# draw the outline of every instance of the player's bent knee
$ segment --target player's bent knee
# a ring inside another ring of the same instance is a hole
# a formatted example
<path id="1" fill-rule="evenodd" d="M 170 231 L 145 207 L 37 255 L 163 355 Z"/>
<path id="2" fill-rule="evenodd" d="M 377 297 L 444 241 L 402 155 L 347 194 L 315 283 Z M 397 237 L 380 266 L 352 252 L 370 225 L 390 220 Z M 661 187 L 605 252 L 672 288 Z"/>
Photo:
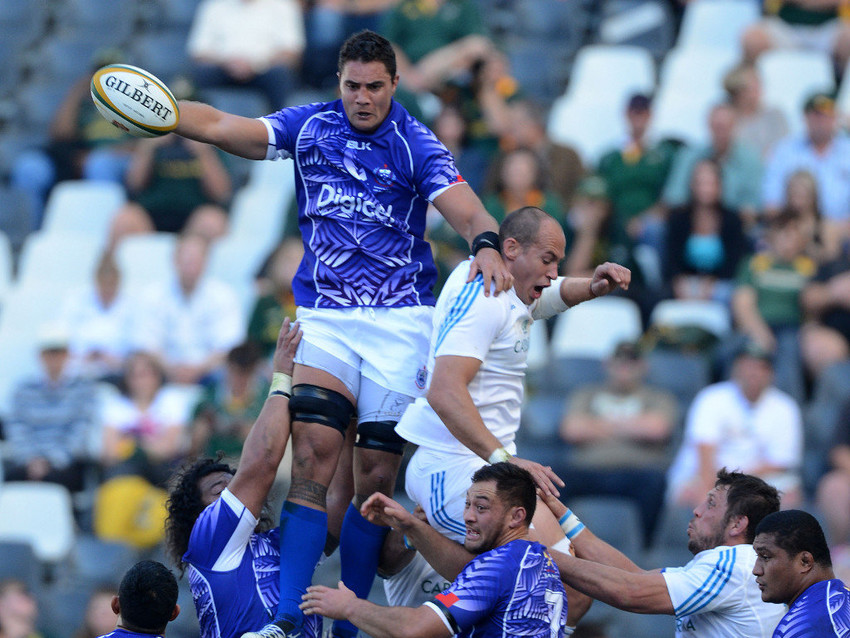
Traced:
<path id="1" fill-rule="evenodd" d="M 299 384 L 292 387 L 292 396 L 289 402 L 289 406 L 292 420 L 307 423 L 316 423 L 334 428 L 344 437 L 351 418 L 355 410 L 354 405 L 343 395 L 335 391 L 310 384 Z"/>
<path id="2" fill-rule="evenodd" d="M 406 440 L 395 432 L 396 421 L 374 421 L 359 423 L 357 431 L 357 439 L 354 446 L 366 449 L 370 449 L 399 455 L 403 455 Z"/>

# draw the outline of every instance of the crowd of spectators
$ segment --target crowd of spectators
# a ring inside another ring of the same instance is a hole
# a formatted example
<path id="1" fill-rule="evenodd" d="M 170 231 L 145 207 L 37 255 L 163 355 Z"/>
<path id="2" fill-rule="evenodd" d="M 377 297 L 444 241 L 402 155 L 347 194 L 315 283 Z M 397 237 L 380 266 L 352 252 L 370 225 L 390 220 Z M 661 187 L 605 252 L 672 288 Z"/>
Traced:
<path id="1" fill-rule="evenodd" d="M 649 385 L 645 358 L 655 345 L 646 339 L 620 344 L 605 363 L 606 379 L 566 395 L 559 432 L 566 496 L 617 495 L 635 499 L 641 513 L 645 545 L 649 547 L 664 506 L 693 506 L 722 465 L 760 475 L 782 490 L 787 506 L 808 502 L 818 508 L 839 561 L 850 556 L 850 402 L 827 427 L 835 442 L 816 451 L 814 466 L 804 466 L 808 408 L 826 370 L 850 363 L 850 143 L 833 92 L 814 91 L 801 106 L 805 127 L 793 134 L 780 110 L 764 103 L 756 57 L 770 47 L 789 46 L 803 16 L 790 4 L 743 34 L 739 63 L 730 68 L 721 88 L 727 95 L 707 112 L 704 146 L 652 135 L 653 94 L 636 91 L 622 107 L 629 135 L 595 161 L 546 135 L 547 107 L 531 98 L 491 34 L 475 0 L 354 0 L 350 2 L 278 0 L 201 0 L 185 42 L 191 72 L 179 79 L 187 92 L 226 87 L 259 93 L 272 111 L 302 95 L 332 94 L 335 88 L 333 53 L 348 34 L 365 26 L 386 34 L 399 54 L 399 101 L 428 123 L 456 157 L 458 166 L 496 220 L 522 205 L 540 206 L 561 222 L 567 238 L 566 275 L 583 275 L 606 259 L 626 264 L 636 273 L 631 291 L 647 327 L 654 305 L 664 299 L 713 301 L 725 307 L 733 329 L 718 343 L 697 353 L 711 366 L 710 382 L 690 404 L 680 405 L 667 388 Z M 5 178 L 30 196 L 37 231 L 52 185 L 67 179 L 100 179 L 121 182 L 131 199 L 115 213 L 109 239 L 87 286 L 56 300 L 56 317 L 39 331 L 37 347 L 44 372 L 36 379 L 19 379 L 3 422 L 4 480 L 55 481 L 78 493 L 88 490 L 129 505 L 131 492 L 151 525 L 162 517 L 161 493 L 138 489 L 161 490 L 181 459 L 221 450 L 234 461 L 266 394 L 269 360 L 282 319 L 295 316 L 290 282 L 303 250 L 298 240 L 285 235 L 257 275 L 250 312 L 243 312 L 238 292 L 208 273 L 210 247 L 228 235 L 231 204 L 240 183 L 216 150 L 172 136 L 140 141 L 124 137 L 95 113 L 87 93 L 88 67 L 56 110 L 47 145 L 20 153 Z M 127 235 L 152 232 L 178 234 L 170 278 L 128 294 L 114 252 Z M 465 244 L 436 216 L 428 232 L 443 276 L 467 254 Z M 831 34 L 814 38 L 835 56 L 838 78 L 847 58 L 846 32 L 832 11 L 822 21 Z M 79 524 L 144 549 L 162 540 L 146 528 L 105 530 L 79 511 Z M 90 68 L 121 59 L 116 51 L 99 51 Z M 26 598 L 26 589 L 0 589 L 0 613 L 4 597 Z"/>

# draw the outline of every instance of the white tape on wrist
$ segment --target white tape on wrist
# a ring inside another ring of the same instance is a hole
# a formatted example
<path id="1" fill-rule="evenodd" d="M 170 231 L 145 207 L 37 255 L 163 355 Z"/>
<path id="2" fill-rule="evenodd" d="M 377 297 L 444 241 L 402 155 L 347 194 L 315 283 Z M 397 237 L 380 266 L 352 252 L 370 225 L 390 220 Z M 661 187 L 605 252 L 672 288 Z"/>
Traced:
<path id="1" fill-rule="evenodd" d="M 510 460 L 512 456 L 508 450 L 504 447 L 500 447 L 492 452 L 488 459 L 488 463 L 492 464 L 502 462 L 506 462 Z"/>
<path id="2" fill-rule="evenodd" d="M 269 392 L 269 397 L 274 396 L 284 396 L 288 398 L 291 398 L 292 382 L 292 377 L 288 374 L 280 372 L 273 372 L 272 381 Z"/>
<path id="3" fill-rule="evenodd" d="M 586 528 L 585 526 L 577 516 L 568 508 L 564 515 L 559 519 L 559 523 L 567 538 L 571 540 Z"/>

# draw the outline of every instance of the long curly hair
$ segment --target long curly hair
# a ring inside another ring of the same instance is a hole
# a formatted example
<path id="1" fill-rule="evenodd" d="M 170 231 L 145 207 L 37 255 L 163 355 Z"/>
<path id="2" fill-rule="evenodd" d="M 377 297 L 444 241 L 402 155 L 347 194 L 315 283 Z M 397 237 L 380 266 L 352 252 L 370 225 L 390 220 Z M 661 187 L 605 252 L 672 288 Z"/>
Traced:
<path id="1" fill-rule="evenodd" d="M 221 461 L 221 455 L 215 458 L 202 458 L 183 466 L 172 478 L 168 501 L 166 505 L 168 514 L 165 524 L 165 542 L 168 555 L 182 576 L 185 570 L 183 556 L 187 550 L 191 531 L 198 517 L 206 507 L 202 500 L 199 485 L 200 479 L 214 472 L 227 472 L 235 475 L 235 470 L 229 465 Z"/>

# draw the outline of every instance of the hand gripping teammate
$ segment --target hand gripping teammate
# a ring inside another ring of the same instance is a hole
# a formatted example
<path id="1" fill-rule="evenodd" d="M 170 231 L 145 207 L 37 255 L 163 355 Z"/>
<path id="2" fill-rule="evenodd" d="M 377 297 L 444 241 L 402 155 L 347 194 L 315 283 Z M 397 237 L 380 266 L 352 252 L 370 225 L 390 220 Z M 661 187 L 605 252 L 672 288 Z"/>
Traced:
<path id="1" fill-rule="evenodd" d="M 181 102 L 178 135 L 213 144 L 230 153 L 253 159 L 293 158 L 296 169 L 296 195 L 305 254 L 293 285 L 304 337 L 297 356 L 292 401 L 293 466 L 291 488 L 281 515 L 281 560 L 288 568 L 281 571 L 281 601 L 275 622 L 259 633 L 264 636 L 298 635 L 303 617 L 299 605 L 325 543 L 328 516 L 326 495 L 350 420 L 356 412 L 358 422 L 354 466 L 355 499 L 345 516 L 341 534 L 342 578 L 358 595 L 365 596 L 370 589 L 386 528 L 366 522 L 357 510 L 367 496 L 376 491 L 391 494 L 405 442 L 393 429 L 407 405 L 424 390 L 436 270 L 428 243 L 423 239 L 426 209 L 430 202 L 471 245 L 474 260 L 468 276 L 483 275 L 487 294 L 509 289 L 513 282 L 499 255 L 496 223 L 458 173 L 451 155 L 433 134 L 392 99 L 398 82 L 395 57 L 389 41 L 367 30 L 351 37 L 341 48 L 338 62 L 341 100 L 287 108 L 259 119 L 238 117 L 199 103 Z M 354 636 L 354 625 L 336 623 L 336 636 Z"/>

